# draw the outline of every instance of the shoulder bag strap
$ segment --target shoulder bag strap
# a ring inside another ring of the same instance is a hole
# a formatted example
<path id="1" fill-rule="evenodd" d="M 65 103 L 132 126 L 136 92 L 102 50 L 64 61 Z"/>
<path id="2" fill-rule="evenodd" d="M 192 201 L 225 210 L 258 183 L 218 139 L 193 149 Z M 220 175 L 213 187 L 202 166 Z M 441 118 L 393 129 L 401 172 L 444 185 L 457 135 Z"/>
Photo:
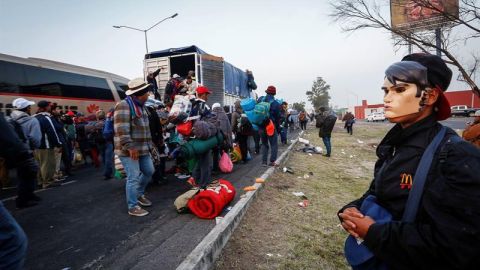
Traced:
<path id="1" fill-rule="evenodd" d="M 430 169 L 434 154 L 438 148 L 445 135 L 446 131 L 446 127 L 442 126 L 441 130 L 437 134 L 427 148 L 422 156 L 414 176 L 413 184 L 408 197 L 404 213 L 401 221 L 408 222 L 412 222 L 415 220 L 418 208 L 423 191 L 427 175 Z"/>

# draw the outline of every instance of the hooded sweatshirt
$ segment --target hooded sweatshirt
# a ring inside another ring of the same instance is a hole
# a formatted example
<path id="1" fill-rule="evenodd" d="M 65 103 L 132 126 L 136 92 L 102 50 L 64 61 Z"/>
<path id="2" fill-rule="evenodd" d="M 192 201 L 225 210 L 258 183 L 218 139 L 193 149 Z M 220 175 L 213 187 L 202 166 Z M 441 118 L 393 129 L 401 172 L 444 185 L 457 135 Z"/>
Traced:
<path id="1" fill-rule="evenodd" d="M 17 110 L 15 110 L 11 113 L 10 117 L 20 125 L 28 141 L 26 143 L 28 148 L 32 150 L 39 148 L 41 144 L 42 135 L 39 121 L 34 117 L 31 116 L 25 112 Z"/>

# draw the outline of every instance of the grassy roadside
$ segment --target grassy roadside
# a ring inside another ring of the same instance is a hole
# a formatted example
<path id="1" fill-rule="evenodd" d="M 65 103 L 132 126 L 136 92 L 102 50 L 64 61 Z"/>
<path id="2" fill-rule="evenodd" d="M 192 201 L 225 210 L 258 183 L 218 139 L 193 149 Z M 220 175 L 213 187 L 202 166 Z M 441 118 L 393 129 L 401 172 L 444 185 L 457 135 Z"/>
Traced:
<path id="1" fill-rule="evenodd" d="M 265 188 L 251 207 L 225 248 L 216 264 L 216 269 L 348 269 L 343 253 L 343 244 L 346 234 L 339 225 L 336 213 L 342 206 L 361 195 L 367 189 L 372 177 L 375 159 L 375 147 L 388 129 L 389 125 L 360 123 L 354 126 L 354 136 L 347 135 L 342 127 L 342 123 L 337 123 L 332 138 L 333 151 L 331 159 L 318 155 L 309 155 L 295 150 L 286 165 L 296 172 L 292 175 L 278 170 L 266 183 Z M 309 140 L 312 145 L 325 148 L 315 129 L 311 126 L 304 138 Z M 291 192 L 302 192 L 308 197 L 309 205 L 304 208 L 298 205 L 302 198 L 294 196 Z M 302 148 L 299 143 L 296 148 Z"/>

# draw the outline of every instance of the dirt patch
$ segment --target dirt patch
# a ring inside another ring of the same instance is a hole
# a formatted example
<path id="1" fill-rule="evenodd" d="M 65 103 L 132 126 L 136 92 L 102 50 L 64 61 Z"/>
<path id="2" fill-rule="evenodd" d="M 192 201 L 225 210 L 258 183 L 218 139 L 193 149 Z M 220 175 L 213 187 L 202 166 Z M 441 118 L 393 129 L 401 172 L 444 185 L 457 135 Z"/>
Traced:
<path id="1" fill-rule="evenodd" d="M 235 232 L 216 263 L 215 269 L 349 269 L 343 255 L 343 244 L 346 234 L 340 226 L 336 214 L 339 208 L 362 194 L 367 188 L 372 178 L 375 155 L 375 150 L 364 141 L 379 141 L 389 127 L 385 125 L 359 126 L 353 136 L 347 135 L 342 123 L 338 123 L 332 135 L 332 157 L 328 158 L 318 155 L 310 155 L 300 152 L 293 152 L 286 166 L 292 168 L 295 174 L 283 173 L 281 168 L 270 178 Z M 313 128 L 304 136 L 312 145 L 324 147 L 315 130 Z M 303 202 L 303 198 L 294 196 L 291 192 L 303 192 L 308 199 L 308 207 L 299 207 L 299 203 Z"/>

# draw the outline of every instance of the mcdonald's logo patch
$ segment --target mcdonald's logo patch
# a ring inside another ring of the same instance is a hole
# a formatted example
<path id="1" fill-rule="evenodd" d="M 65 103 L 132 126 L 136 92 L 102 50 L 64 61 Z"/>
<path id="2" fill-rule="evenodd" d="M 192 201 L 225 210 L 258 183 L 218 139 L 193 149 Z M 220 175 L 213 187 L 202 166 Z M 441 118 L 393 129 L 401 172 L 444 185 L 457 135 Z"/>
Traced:
<path id="1" fill-rule="evenodd" d="M 401 180 L 400 185 L 401 189 L 411 189 L 412 183 L 413 183 L 412 176 L 411 174 L 403 173 L 399 176 L 401 176 Z"/>

